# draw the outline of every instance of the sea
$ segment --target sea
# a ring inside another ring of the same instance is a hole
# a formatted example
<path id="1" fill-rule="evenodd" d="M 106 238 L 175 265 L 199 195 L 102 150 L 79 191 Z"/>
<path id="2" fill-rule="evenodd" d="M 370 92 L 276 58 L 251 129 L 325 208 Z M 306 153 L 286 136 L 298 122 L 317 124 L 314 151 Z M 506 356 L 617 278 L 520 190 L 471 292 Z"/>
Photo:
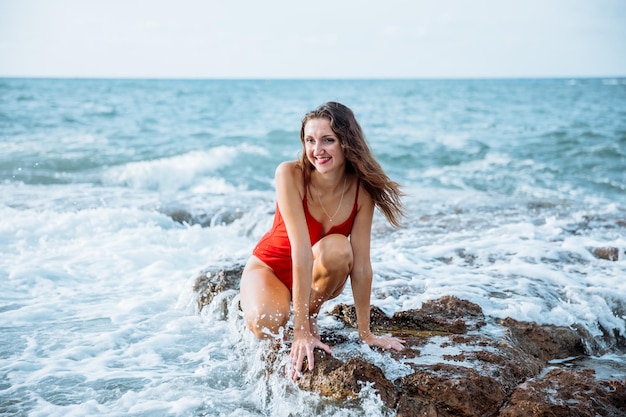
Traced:
<path id="1" fill-rule="evenodd" d="M 375 156 L 390 177 L 402 185 L 407 215 L 401 228 L 393 229 L 377 211 L 372 226 L 373 303 L 387 313 L 420 307 L 425 301 L 451 295 L 479 304 L 491 324 L 505 318 L 586 329 L 590 356 L 579 366 L 594 367 L 603 378 L 626 378 L 626 353 L 620 340 L 626 333 L 626 78 L 351 80 L 243 80 L 37 79 L 1 78 L 0 83 L 0 416 L 389 416 L 375 391 L 365 386 L 358 398 L 340 404 L 299 389 L 294 382 L 266 368 L 267 342 L 256 341 L 244 327 L 234 293 L 227 317 L 217 308 L 198 309 L 192 284 L 202 272 L 244 264 L 259 237 L 270 227 L 275 209 L 274 171 L 279 162 L 298 158 L 301 148 L 299 132 L 302 115 L 327 101 L 339 101 L 354 110 Z M 347 332 L 352 348 L 366 357 L 379 354 L 360 343 L 354 330 L 342 329 L 327 313 L 338 303 L 353 303 L 349 287 L 322 309 L 320 328 Z M 598 247 L 614 251 L 611 260 L 596 255 Z"/>

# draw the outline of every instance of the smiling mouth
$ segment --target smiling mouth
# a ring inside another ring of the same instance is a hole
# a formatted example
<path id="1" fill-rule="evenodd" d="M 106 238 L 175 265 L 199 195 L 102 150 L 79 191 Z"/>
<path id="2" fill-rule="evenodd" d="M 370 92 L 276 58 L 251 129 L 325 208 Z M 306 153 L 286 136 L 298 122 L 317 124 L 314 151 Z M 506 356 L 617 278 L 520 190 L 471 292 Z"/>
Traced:
<path id="1" fill-rule="evenodd" d="M 316 160 L 318 163 L 323 164 L 327 163 L 332 158 L 328 157 L 317 157 Z"/>

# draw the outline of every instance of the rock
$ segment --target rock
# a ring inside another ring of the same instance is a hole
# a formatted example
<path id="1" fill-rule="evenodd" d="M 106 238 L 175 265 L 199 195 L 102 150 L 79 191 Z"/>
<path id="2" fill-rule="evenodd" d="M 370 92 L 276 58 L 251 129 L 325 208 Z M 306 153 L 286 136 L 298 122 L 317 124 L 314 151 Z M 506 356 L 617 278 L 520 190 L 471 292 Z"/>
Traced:
<path id="1" fill-rule="evenodd" d="M 402 387 L 401 392 L 402 401 L 398 405 L 398 414 L 405 416 L 415 415 L 412 409 L 415 405 L 421 403 L 428 408 L 436 410 L 438 416 L 490 416 L 495 415 L 506 399 L 508 393 L 495 379 L 485 375 L 474 369 L 461 366 L 456 366 L 445 364 L 438 364 L 425 367 L 421 370 L 398 380 L 397 384 Z"/>
<path id="2" fill-rule="evenodd" d="M 466 300 L 462 300 L 453 296 L 444 296 L 436 300 L 431 300 L 424 302 L 421 308 L 422 312 L 430 316 L 443 317 L 451 321 L 462 320 L 465 324 L 468 330 L 475 330 L 485 325 L 485 318 L 482 309 L 477 305 Z"/>
<path id="3" fill-rule="evenodd" d="M 238 291 L 243 270 L 244 265 L 236 265 L 226 269 L 208 269 L 201 272 L 199 276 L 195 279 L 193 290 L 197 295 L 197 305 L 198 311 L 202 311 L 203 308 L 212 302 L 215 297 L 219 294 L 229 290 Z M 223 300 L 225 304 L 221 307 L 225 316 L 227 308 L 226 303 L 229 300 Z"/>
<path id="4" fill-rule="evenodd" d="M 600 325 L 599 328 L 602 333 L 602 339 L 607 346 L 613 347 L 623 352 L 626 351 L 626 335 L 621 333 L 620 333 L 619 329 L 609 329 L 604 326 Z M 613 310 L 616 317 L 626 317 L 623 313 L 625 307 L 621 306 L 614 310 Z M 601 349 L 597 349 L 600 353 L 605 353 L 606 349 L 599 348 Z"/>
<path id="5" fill-rule="evenodd" d="M 415 372 L 411 374 L 394 381 L 399 390 L 396 408 L 398 415 L 406 416 L 419 415 L 413 413 L 414 406 L 419 405 L 418 409 L 435 411 L 437 416 L 472 416 L 495 415 L 515 388 L 528 378 L 537 375 L 543 368 L 543 363 L 513 346 L 479 335 L 450 335 L 441 342 L 440 348 L 452 347 L 461 353 L 453 355 L 442 355 L 441 362 L 433 365 L 414 365 Z"/>
<path id="6" fill-rule="evenodd" d="M 388 377 L 385 370 L 370 362 L 361 354 L 348 354 L 340 360 L 319 350 L 315 350 L 315 368 L 311 371 L 305 370 L 298 382 L 301 389 L 312 391 L 332 400 L 342 403 L 358 396 L 366 385 L 371 385 L 387 408 L 400 417 L 427 416 L 439 417 L 466 416 L 626 416 L 626 383 L 622 381 L 597 379 L 592 370 L 545 369 L 552 360 L 589 356 L 595 339 L 581 327 L 562 327 L 517 321 L 513 319 L 490 320 L 490 334 L 480 332 L 487 321 L 479 305 L 451 296 L 447 296 L 427 302 L 418 309 L 397 312 L 391 317 L 377 307 L 371 307 L 371 324 L 375 332 L 399 335 L 406 340 L 406 348 L 400 352 L 377 349 L 391 368 L 402 370 L 401 376 Z M 226 315 L 228 298 L 236 296 L 243 267 L 235 264 L 232 268 L 203 271 L 195 281 L 194 288 L 198 296 L 198 310 L 208 305 Z M 354 306 L 339 303 L 330 314 L 347 326 L 356 328 L 356 316 Z M 332 348 L 355 340 L 341 331 L 325 332 L 322 328 L 322 340 Z M 271 364 L 282 359 L 278 348 L 265 359 Z M 493 326 L 501 326 L 501 331 L 493 331 Z M 268 372 L 273 372 L 274 366 L 268 366 Z"/>
<path id="7" fill-rule="evenodd" d="M 586 355 L 587 353 L 580 333 L 573 329 L 548 325 L 540 326 L 534 323 L 521 322 L 508 318 L 499 323 L 507 328 L 510 337 L 515 345 L 525 352 L 547 363 L 552 360 Z"/>
<path id="8" fill-rule="evenodd" d="M 380 368 L 358 357 L 349 358 L 345 363 L 319 350 L 315 354 L 315 368 L 311 371 L 306 371 L 298 381 L 298 385 L 303 389 L 311 391 L 316 391 L 329 398 L 342 401 L 356 397 L 366 384 L 372 384 L 373 388 L 378 392 L 383 402 L 390 408 L 395 407 L 397 391 L 393 383 L 387 379 Z"/>
<path id="9" fill-rule="evenodd" d="M 590 416 L 618 417 L 626 415 L 626 383 L 622 381 L 596 381 L 592 370 L 576 372 L 562 369 L 554 369 L 542 377 L 532 379 L 522 384 L 513 392 L 508 403 L 501 411 L 499 417 L 524 417 L 545 416 L 564 417 L 577 416 L 581 417 Z"/>
<path id="10" fill-rule="evenodd" d="M 227 225 L 232 223 L 239 219 L 243 216 L 243 211 L 236 209 L 219 209 L 213 212 L 206 213 L 206 212 L 193 214 L 188 210 L 180 208 L 164 208 L 159 211 L 168 216 L 175 222 L 185 225 L 198 225 L 204 228 L 220 225 Z"/>
<path id="11" fill-rule="evenodd" d="M 370 319 L 373 329 L 399 332 L 415 330 L 462 334 L 468 331 L 468 322 L 470 329 L 477 329 L 485 324 L 484 317 L 482 310 L 478 305 L 450 296 L 446 296 L 437 300 L 425 302 L 421 309 L 414 309 L 395 313 L 392 317 L 387 316 L 384 312 L 375 306 L 371 306 Z M 349 326 L 356 328 L 356 312 L 353 306 L 338 304 L 330 313 Z M 467 317 L 467 321 L 462 319 Z"/>
<path id="12" fill-rule="evenodd" d="M 465 322 L 461 319 L 457 319 L 428 314 L 418 309 L 395 312 L 391 320 L 395 329 L 423 330 L 445 332 L 459 334 L 467 333 L 467 327 Z"/>
<path id="13" fill-rule="evenodd" d="M 443 360 L 451 362 L 458 362 L 470 365 L 475 369 L 480 369 L 484 374 L 493 378 L 508 391 L 526 379 L 536 375 L 544 368 L 545 363 L 521 350 L 517 345 L 509 344 L 502 340 L 497 340 L 481 335 L 462 336 L 454 335 L 448 341 L 441 344 L 442 348 L 452 347 L 460 351 L 457 355 L 442 355 Z"/>
<path id="14" fill-rule="evenodd" d="M 351 327 L 356 328 L 357 324 L 356 310 L 353 305 L 337 304 L 330 313 L 332 315 L 344 323 Z M 392 326 L 391 318 L 386 315 L 381 309 L 375 306 L 371 306 L 370 311 L 370 322 L 372 327 L 377 327 L 388 328 Z"/>
<path id="15" fill-rule="evenodd" d="M 185 210 L 181 209 L 177 209 L 167 212 L 165 212 L 165 214 L 171 217 L 173 221 L 183 224 L 191 224 L 193 219 L 193 217 L 191 213 Z"/>
<path id="16" fill-rule="evenodd" d="M 619 258 L 619 249 L 615 247 L 600 247 L 591 249 L 591 253 L 597 258 L 612 261 L 617 261 Z"/>
<path id="17" fill-rule="evenodd" d="M 406 363 L 415 370 L 410 374 L 392 381 L 388 380 L 379 368 L 357 357 L 350 358 L 345 363 L 322 352 L 315 351 L 316 366 L 312 372 L 305 371 L 298 383 L 301 388 L 319 393 L 330 398 L 341 401 L 355 397 L 360 391 L 363 383 L 371 383 L 387 407 L 396 411 L 398 416 L 418 416 L 425 412 L 440 416 L 459 416 L 494 415 L 515 388 L 525 380 L 538 374 L 543 368 L 543 362 L 510 345 L 505 345 L 480 335 L 459 336 L 450 334 L 441 338 L 441 349 L 451 346 L 461 354 L 442 357 L 442 363 L 431 365 L 417 365 L 413 359 L 419 356 L 413 342 L 419 338 L 407 339 L 407 347 L 404 351 L 390 353 L 390 360 Z M 417 344 L 424 345 L 424 337 Z"/>

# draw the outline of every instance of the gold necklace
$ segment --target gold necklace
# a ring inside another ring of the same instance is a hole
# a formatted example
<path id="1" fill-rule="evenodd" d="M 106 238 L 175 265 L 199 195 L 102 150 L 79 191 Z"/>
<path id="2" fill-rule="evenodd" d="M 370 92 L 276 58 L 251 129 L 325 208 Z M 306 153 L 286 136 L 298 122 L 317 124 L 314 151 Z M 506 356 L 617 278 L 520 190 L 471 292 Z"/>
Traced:
<path id="1" fill-rule="evenodd" d="M 333 223 L 333 218 L 337 215 L 341 207 L 345 192 L 347 176 L 344 176 L 344 180 L 342 192 L 339 204 L 333 216 L 330 216 L 323 206 L 321 199 L 321 194 L 318 188 L 317 192 L 318 196 L 318 201 L 323 211 L 326 215 L 331 223 L 332 221 Z"/>

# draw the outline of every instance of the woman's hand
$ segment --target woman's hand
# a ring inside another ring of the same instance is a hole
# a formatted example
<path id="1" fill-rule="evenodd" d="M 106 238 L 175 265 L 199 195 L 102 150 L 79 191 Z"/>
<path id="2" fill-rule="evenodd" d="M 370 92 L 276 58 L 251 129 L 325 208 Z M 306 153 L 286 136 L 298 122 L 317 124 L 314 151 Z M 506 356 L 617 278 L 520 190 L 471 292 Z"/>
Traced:
<path id="1" fill-rule="evenodd" d="M 384 336 L 376 336 L 371 333 L 361 339 L 370 346 L 374 346 L 389 350 L 392 349 L 399 351 L 403 350 L 405 346 L 406 341 L 402 339 L 394 337 Z"/>
<path id="2" fill-rule="evenodd" d="M 301 331 L 295 333 L 290 354 L 291 360 L 291 368 L 287 367 L 287 373 L 293 380 L 297 380 L 299 378 L 305 358 L 308 360 L 308 369 L 313 371 L 314 365 L 314 349 L 317 348 L 324 350 L 327 354 L 332 354 L 329 346 L 321 342 L 319 338 L 314 336 L 309 332 Z"/>

